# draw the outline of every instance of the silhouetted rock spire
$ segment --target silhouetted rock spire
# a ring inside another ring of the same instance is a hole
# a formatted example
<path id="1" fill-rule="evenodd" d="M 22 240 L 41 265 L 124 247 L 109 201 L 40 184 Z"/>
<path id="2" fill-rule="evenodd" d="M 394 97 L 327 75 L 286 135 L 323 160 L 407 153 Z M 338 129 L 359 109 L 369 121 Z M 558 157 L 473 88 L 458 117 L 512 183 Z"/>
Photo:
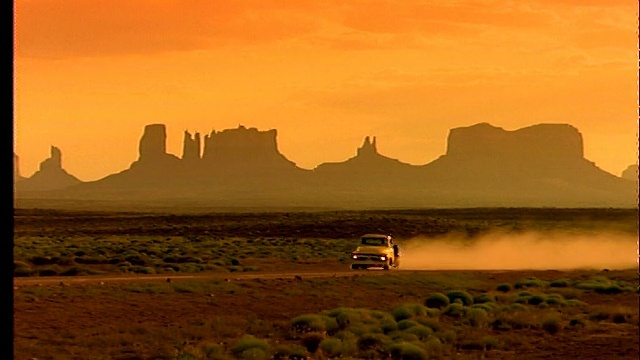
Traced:
<path id="1" fill-rule="evenodd" d="M 30 177 L 17 183 L 16 189 L 19 191 L 42 191 L 62 189 L 74 185 L 81 183 L 81 181 L 75 177 L 67 173 L 62 167 L 62 154 L 59 148 L 51 145 L 50 157 L 41 162 L 39 166 L 39 170 Z"/>
<path id="2" fill-rule="evenodd" d="M 166 154 L 166 129 L 164 124 L 150 124 L 145 127 L 144 132 L 139 144 L 139 160 L 151 159 L 161 157 Z"/>
<path id="3" fill-rule="evenodd" d="M 193 136 L 187 131 L 185 131 L 184 135 L 182 160 L 191 161 L 201 160 L 201 142 L 200 135 L 197 131 Z"/>
<path id="4" fill-rule="evenodd" d="M 370 136 L 366 136 L 364 140 L 363 144 L 361 147 L 357 149 L 357 157 L 364 156 L 376 155 L 378 154 L 376 142 L 376 137 L 374 136 L 371 141 Z"/>

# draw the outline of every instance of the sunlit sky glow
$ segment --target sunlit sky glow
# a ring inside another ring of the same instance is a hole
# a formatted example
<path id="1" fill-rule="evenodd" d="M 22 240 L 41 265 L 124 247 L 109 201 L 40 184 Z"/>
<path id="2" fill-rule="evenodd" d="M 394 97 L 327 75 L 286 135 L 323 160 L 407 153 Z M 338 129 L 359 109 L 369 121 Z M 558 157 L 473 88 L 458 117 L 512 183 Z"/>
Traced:
<path id="1" fill-rule="evenodd" d="M 540 123 L 570 123 L 584 135 L 585 157 L 603 169 L 617 175 L 638 159 L 637 72 L 637 2 L 608 0 L 472 1 L 365 0 L 357 1 L 244 0 L 240 1 L 164 0 L 17 0 L 15 4 L 15 148 L 22 176 L 32 176 L 53 145 L 62 149 L 64 169 L 82 180 L 95 180 L 126 169 L 138 157 L 138 143 L 145 125 L 153 123 L 167 124 L 167 151 L 181 157 L 183 131 L 206 133 L 243 126 L 278 130 L 279 151 L 301 167 L 310 169 L 324 162 L 342 161 L 355 155 L 365 136 L 376 136 L 381 154 L 415 165 L 427 164 L 445 153 L 448 129 L 487 122 L 510 131 Z"/>

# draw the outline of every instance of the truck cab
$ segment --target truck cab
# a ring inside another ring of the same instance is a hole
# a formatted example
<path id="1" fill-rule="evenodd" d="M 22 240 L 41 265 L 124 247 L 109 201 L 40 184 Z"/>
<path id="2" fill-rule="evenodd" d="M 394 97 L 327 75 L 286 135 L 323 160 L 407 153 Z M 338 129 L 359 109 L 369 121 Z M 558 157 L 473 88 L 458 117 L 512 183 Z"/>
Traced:
<path id="1" fill-rule="evenodd" d="M 360 243 L 351 254 L 351 269 L 357 269 L 380 268 L 387 270 L 394 268 L 398 268 L 400 255 L 399 248 L 394 239 L 391 235 L 375 234 L 365 234 L 360 239 Z"/>

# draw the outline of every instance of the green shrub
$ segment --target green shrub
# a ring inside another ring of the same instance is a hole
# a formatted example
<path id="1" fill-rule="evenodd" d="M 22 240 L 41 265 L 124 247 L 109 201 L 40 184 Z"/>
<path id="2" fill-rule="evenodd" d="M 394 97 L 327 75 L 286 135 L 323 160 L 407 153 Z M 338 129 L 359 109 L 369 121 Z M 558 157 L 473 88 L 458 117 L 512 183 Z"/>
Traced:
<path id="1" fill-rule="evenodd" d="M 532 287 L 537 287 L 541 288 L 549 286 L 549 282 L 541 280 L 536 278 L 537 277 L 527 277 L 525 278 L 520 280 L 515 283 L 514 286 L 516 289 Z"/>
<path id="2" fill-rule="evenodd" d="M 466 309 L 463 305 L 455 303 L 451 303 L 442 313 L 442 315 L 455 318 L 459 318 L 463 316 L 464 316 Z"/>
<path id="3" fill-rule="evenodd" d="M 331 358 L 338 357 L 345 357 L 345 355 L 353 354 L 357 349 L 357 345 L 355 340 L 346 339 L 342 340 L 334 338 L 328 338 L 320 341 L 319 347 L 325 355 Z"/>
<path id="4" fill-rule="evenodd" d="M 254 348 L 259 350 L 266 355 L 270 349 L 269 344 L 265 340 L 259 339 L 252 335 L 245 335 L 241 338 L 231 347 L 231 351 L 237 356 L 241 355 L 246 351 Z"/>
<path id="5" fill-rule="evenodd" d="M 507 283 L 502 283 L 498 285 L 497 284 L 496 289 L 497 291 L 505 293 L 510 291 L 514 289 L 513 288 L 511 284 Z"/>
<path id="6" fill-rule="evenodd" d="M 487 311 L 479 308 L 471 308 L 466 311 L 465 316 L 468 320 L 470 325 L 474 327 L 478 327 L 483 326 L 488 322 L 489 317 Z"/>
<path id="7" fill-rule="evenodd" d="M 539 305 L 545 302 L 546 300 L 545 296 L 540 294 L 535 294 L 527 299 L 527 303 L 531 305 Z"/>
<path id="8" fill-rule="evenodd" d="M 385 335 L 393 331 L 397 330 L 397 324 L 395 321 L 391 320 L 386 320 L 381 323 L 381 329 Z"/>
<path id="9" fill-rule="evenodd" d="M 51 267 L 47 268 L 37 269 L 38 276 L 57 276 L 59 273 L 59 268 L 57 267 Z"/>
<path id="10" fill-rule="evenodd" d="M 79 267 L 71 267 L 60 272 L 59 275 L 62 276 L 75 276 L 85 274 L 87 273 L 87 270 L 83 268 Z"/>
<path id="11" fill-rule="evenodd" d="M 416 345 L 406 342 L 392 343 L 388 348 L 389 353 L 390 353 L 392 358 L 396 359 L 409 360 L 421 360 L 428 359 L 428 355 L 426 351 Z"/>
<path id="12" fill-rule="evenodd" d="M 395 320 L 399 321 L 412 318 L 416 316 L 422 315 L 426 315 L 426 308 L 419 304 L 403 304 L 394 308 L 391 313 Z"/>
<path id="13" fill-rule="evenodd" d="M 270 359 L 270 357 L 266 351 L 260 348 L 254 347 L 243 351 L 242 352 L 239 357 L 240 359 L 247 360 L 265 360 Z"/>
<path id="14" fill-rule="evenodd" d="M 146 266 L 133 266 L 131 269 L 131 271 L 135 273 L 146 274 L 155 274 L 156 272 L 155 268 Z"/>
<path id="15" fill-rule="evenodd" d="M 451 291 L 447 293 L 447 297 L 449 298 L 450 303 L 454 303 L 455 301 L 459 299 L 462 303 L 465 306 L 469 306 L 473 304 L 473 298 L 468 292 L 459 290 L 460 291 Z"/>
<path id="16" fill-rule="evenodd" d="M 14 277 L 28 277 L 33 275 L 36 274 L 36 270 L 29 267 L 19 267 L 14 269 L 13 274 Z"/>
<path id="17" fill-rule="evenodd" d="M 559 294 L 550 294 L 548 295 L 547 296 L 545 302 L 550 305 L 561 305 L 565 304 L 565 300 L 563 296 Z"/>
<path id="18" fill-rule="evenodd" d="M 305 314 L 292 319 L 290 323 L 292 328 L 292 331 L 297 333 L 320 332 L 324 332 L 326 329 L 325 323 L 321 319 L 320 315 L 314 314 Z"/>
<path id="19" fill-rule="evenodd" d="M 433 330 L 430 328 L 426 326 L 418 324 L 414 325 L 416 326 L 412 326 L 404 330 L 407 333 L 415 335 L 421 340 L 424 340 L 428 338 L 433 334 Z"/>
<path id="20" fill-rule="evenodd" d="M 429 318 L 424 317 L 420 317 L 416 319 L 419 324 L 426 326 L 433 330 L 433 332 L 439 332 L 442 327 L 439 321 Z"/>
<path id="21" fill-rule="evenodd" d="M 376 349 L 380 349 L 382 347 L 386 344 L 390 342 L 390 339 L 386 335 L 382 334 L 366 334 L 362 336 L 357 340 L 357 346 L 359 350 L 364 351 Z"/>
<path id="22" fill-rule="evenodd" d="M 556 279 L 558 280 L 554 280 L 549 283 L 549 287 L 558 288 L 565 288 L 571 286 L 571 282 L 572 283 L 570 279 Z"/>
<path id="23" fill-rule="evenodd" d="M 306 350 L 304 347 L 297 345 L 286 345 L 280 344 L 275 347 L 273 351 L 273 360 L 287 360 L 291 359 L 302 360 L 307 358 L 306 354 Z"/>
<path id="24" fill-rule="evenodd" d="M 490 294 L 486 293 L 482 293 L 474 297 L 473 302 L 475 304 L 493 303 L 497 302 L 494 296 Z"/>
<path id="25" fill-rule="evenodd" d="M 416 321 L 408 319 L 404 319 L 406 320 L 402 320 L 397 323 L 397 329 L 400 330 L 405 330 L 411 327 L 413 327 L 419 325 Z"/>
<path id="26" fill-rule="evenodd" d="M 425 302 L 425 306 L 428 308 L 433 308 L 440 309 L 444 308 L 450 304 L 450 298 L 445 295 L 441 293 L 433 293 L 426 298 Z"/>

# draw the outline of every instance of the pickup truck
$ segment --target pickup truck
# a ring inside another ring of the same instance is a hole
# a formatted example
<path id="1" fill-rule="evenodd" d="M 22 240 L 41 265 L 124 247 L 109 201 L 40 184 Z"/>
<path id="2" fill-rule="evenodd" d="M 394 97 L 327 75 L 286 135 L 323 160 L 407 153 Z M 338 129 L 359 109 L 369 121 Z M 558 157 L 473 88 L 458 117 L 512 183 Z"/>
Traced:
<path id="1" fill-rule="evenodd" d="M 394 243 L 394 239 L 391 235 L 375 234 L 365 234 L 360 239 L 360 244 L 351 254 L 351 269 L 364 269 L 376 267 L 386 270 L 399 267 L 399 260 L 400 254 L 398 245 Z"/>

